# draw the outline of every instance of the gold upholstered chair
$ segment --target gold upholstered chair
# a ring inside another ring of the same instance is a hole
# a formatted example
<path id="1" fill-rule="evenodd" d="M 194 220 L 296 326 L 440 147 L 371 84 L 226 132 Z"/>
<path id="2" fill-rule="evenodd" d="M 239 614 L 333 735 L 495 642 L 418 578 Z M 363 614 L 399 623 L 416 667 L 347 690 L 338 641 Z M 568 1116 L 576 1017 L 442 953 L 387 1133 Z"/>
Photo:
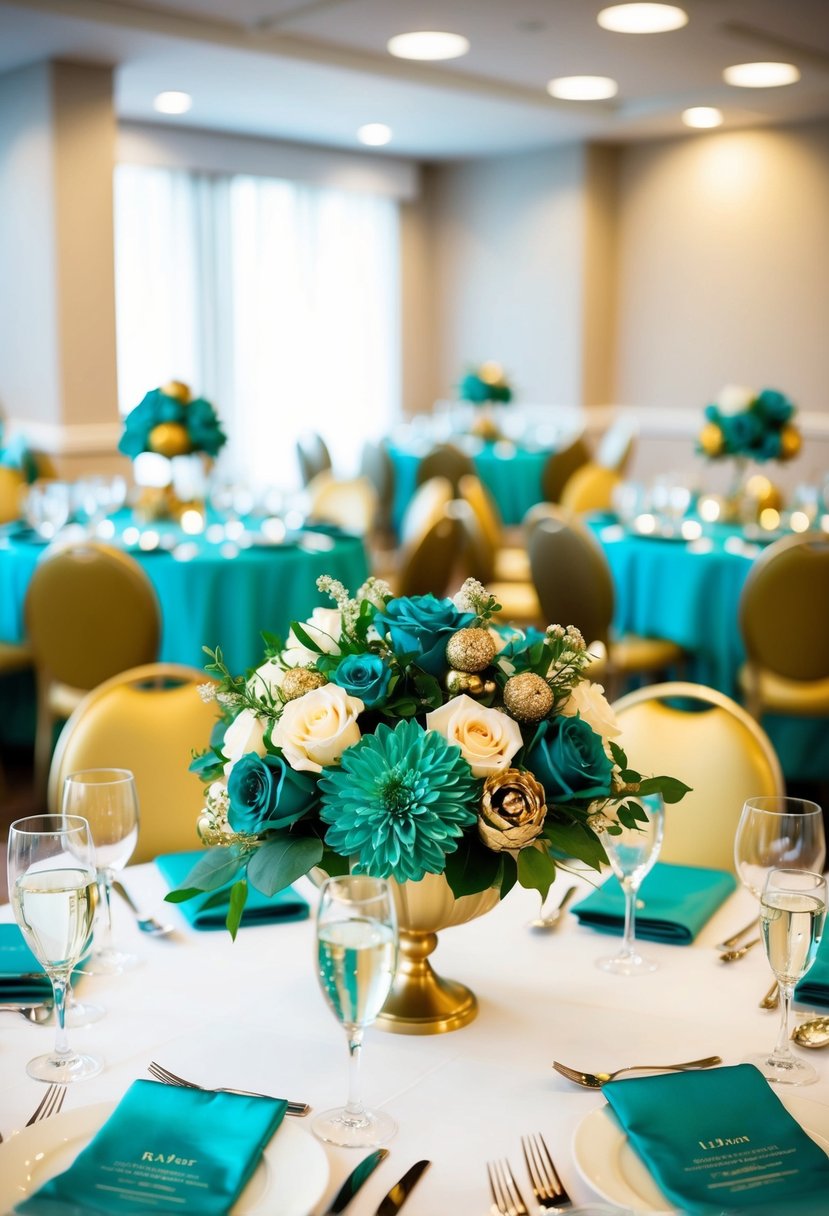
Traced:
<path id="1" fill-rule="evenodd" d="M 48 804 L 51 811 L 59 809 L 64 780 L 70 773 L 89 768 L 123 768 L 134 772 L 139 803 L 139 836 L 132 862 L 144 862 L 164 852 L 198 848 L 196 825 L 204 794 L 198 776 L 188 771 L 193 752 L 205 750 L 218 717 L 215 704 L 199 697 L 198 686 L 208 682 L 200 669 L 176 664 L 152 663 L 124 671 L 98 685 L 81 700 L 60 733 L 49 773 Z"/>
<path id="2" fill-rule="evenodd" d="M 560 496 L 561 506 L 577 515 L 597 511 L 608 511 L 612 509 L 614 489 L 623 481 L 619 473 L 596 462 L 590 461 L 577 469 L 567 481 Z"/>
<path id="3" fill-rule="evenodd" d="M 475 473 L 475 467 L 471 456 L 451 443 L 437 445 L 424 455 L 417 466 L 415 483 L 419 486 L 434 477 L 446 478 L 452 486 L 453 495 L 457 494 L 461 476 Z"/>
<path id="4" fill-rule="evenodd" d="M 308 514 L 309 520 L 337 525 L 344 530 L 365 537 L 371 531 L 377 515 L 378 505 L 377 493 L 369 478 L 362 476 L 343 480 L 324 475 L 313 479 L 307 488 L 309 499 Z"/>
<path id="5" fill-rule="evenodd" d="M 644 775 L 672 774 L 693 788 L 678 804 L 666 806 L 664 839 L 660 855 L 662 861 L 734 870 L 734 837 L 746 797 L 784 793 L 784 782 L 780 764 L 771 742 L 759 724 L 736 702 L 717 690 L 691 683 L 672 682 L 645 686 L 622 697 L 613 704 L 622 733 L 616 739 Z"/>
<path id="6" fill-rule="evenodd" d="M 563 447 L 549 455 L 542 472 L 542 491 L 545 502 L 559 503 L 565 486 L 574 473 L 591 459 L 590 449 L 584 436 L 578 435 Z"/>

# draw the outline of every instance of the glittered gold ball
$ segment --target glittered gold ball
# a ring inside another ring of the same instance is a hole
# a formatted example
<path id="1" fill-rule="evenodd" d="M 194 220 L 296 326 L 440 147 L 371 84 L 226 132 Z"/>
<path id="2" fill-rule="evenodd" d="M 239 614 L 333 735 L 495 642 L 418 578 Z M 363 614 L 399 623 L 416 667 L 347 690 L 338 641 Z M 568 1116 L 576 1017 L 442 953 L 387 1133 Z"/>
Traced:
<path id="1" fill-rule="evenodd" d="M 723 433 L 719 426 L 713 422 L 708 422 L 702 429 L 699 436 L 699 440 L 700 446 L 705 454 L 714 458 L 721 453 L 724 445 L 724 438 Z"/>
<path id="2" fill-rule="evenodd" d="M 149 442 L 150 450 L 166 457 L 171 458 L 187 454 L 191 449 L 190 439 L 187 430 L 181 423 L 160 423 L 151 430 L 149 436 Z"/>
<path id="3" fill-rule="evenodd" d="M 530 722 L 540 721 L 548 715 L 553 705 L 553 694 L 545 679 L 534 673 L 526 672 L 510 677 L 505 686 L 503 694 L 505 707 L 512 717 L 519 721 Z"/>
<path id="4" fill-rule="evenodd" d="M 328 683 L 327 677 L 322 673 L 304 668 L 293 668 L 286 673 L 281 686 L 282 697 L 286 701 L 294 700 Z"/>
<path id="5" fill-rule="evenodd" d="M 496 653 L 495 643 L 488 631 L 482 628 L 464 628 L 453 634 L 449 639 L 446 646 L 446 657 L 452 668 L 460 672 L 472 673 L 482 671 L 492 663 Z"/>
<path id="6" fill-rule="evenodd" d="M 799 430 L 794 426 L 790 424 L 786 424 L 782 429 L 780 435 L 780 458 L 784 460 L 792 459 L 800 451 L 802 444 L 802 439 Z"/>
<path id="7" fill-rule="evenodd" d="M 186 383 L 176 380 L 171 380 L 160 386 L 160 391 L 164 394 L 186 404 L 192 399 L 192 394 L 190 388 Z"/>

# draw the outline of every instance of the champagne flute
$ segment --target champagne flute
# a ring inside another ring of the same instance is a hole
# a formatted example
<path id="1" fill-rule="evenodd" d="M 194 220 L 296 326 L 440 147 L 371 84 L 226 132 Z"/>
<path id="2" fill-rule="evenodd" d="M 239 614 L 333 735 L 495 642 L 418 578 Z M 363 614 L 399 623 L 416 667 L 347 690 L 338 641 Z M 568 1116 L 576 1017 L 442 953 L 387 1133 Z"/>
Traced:
<path id="1" fill-rule="evenodd" d="M 26 941 L 52 982 L 56 1020 L 55 1051 L 36 1057 L 27 1064 L 27 1074 L 38 1080 L 65 1083 L 96 1075 L 103 1068 L 100 1059 L 70 1049 L 65 1024 L 65 999 L 71 971 L 88 946 L 97 899 L 97 889 L 93 842 L 88 823 L 77 815 L 39 815 L 16 820 L 10 827 L 8 847 L 8 884 L 14 915 Z"/>
<path id="2" fill-rule="evenodd" d="M 323 993 L 335 1015 L 347 1031 L 349 1056 L 349 1092 L 346 1106 L 321 1113 L 313 1122 L 313 1131 L 322 1140 L 345 1147 L 364 1147 L 380 1144 L 393 1136 L 397 1129 L 397 1123 L 386 1112 L 366 1110 L 360 1095 L 359 1064 L 364 1028 L 375 1020 L 388 995 L 396 968 L 398 937 L 394 904 L 388 881 L 365 876 L 350 875 L 328 878 L 322 886 L 316 928 L 318 976 Z"/>
<path id="3" fill-rule="evenodd" d="M 743 885 L 759 900 L 768 874 L 772 869 L 786 867 L 822 872 L 826 856 L 825 832 L 821 808 L 814 802 L 798 798 L 778 796 L 757 796 L 746 799 L 736 833 L 734 851 L 736 871 Z"/>
<path id="4" fill-rule="evenodd" d="M 631 828 L 619 823 L 617 832 L 603 831 L 601 840 L 613 870 L 621 885 L 625 898 L 625 923 L 622 947 L 616 956 L 599 958 L 595 964 L 602 970 L 620 975 L 635 976 L 655 971 L 659 965 L 638 954 L 635 939 L 636 896 L 641 883 L 656 861 L 661 847 L 664 830 L 664 807 L 661 796 L 653 794 L 625 800 L 637 802 L 647 813 L 647 820 Z"/>
<path id="5" fill-rule="evenodd" d="M 772 1052 L 749 1057 L 748 1062 L 754 1064 L 770 1082 L 797 1085 L 809 1084 L 818 1080 L 818 1074 L 812 1066 L 794 1057 L 789 1044 L 789 1014 L 794 987 L 813 965 L 820 942 L 826 913 L 827 885 L 823 875 L 804 870 L 775 868 L 771 870 L 766 879 L 760 905 L 760 924 L 767 958 L 778 981 L 781 995 L 781 1016 L 778 1037 Z"/>
<path id="6" fill-rule="evenodd" d="M 64 814 L 78 814 L 88 821 L 94 838 L 94 854 L 101 899 L 93 952 L 84 966 L 85 971 L 94 975 L 120 973 L 138 963 L 138 956 L 118 949 L 114 944 L 112 919 L 111 890 L 115 872 L 122 870 L 135 850 L 138 834 L 138 802 L 133 773 L 128 770 L 100 768 L 78 771 L 67 776 L 64 783 L 62 809 Z"/>

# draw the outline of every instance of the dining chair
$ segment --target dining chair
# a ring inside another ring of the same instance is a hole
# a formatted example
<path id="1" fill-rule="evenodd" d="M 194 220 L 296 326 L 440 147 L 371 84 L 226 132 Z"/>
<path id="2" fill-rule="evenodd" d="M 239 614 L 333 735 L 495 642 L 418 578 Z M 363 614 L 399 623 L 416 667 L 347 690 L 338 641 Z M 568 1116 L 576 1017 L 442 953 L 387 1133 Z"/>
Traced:
<path id="1" fill-rule="evenodd" d="M 797 716 L 821 717 L 829 713 L 829 538 L 824 533 L 808 532 L 775 541 L 755 560 L 744 583 L 739 604 L 739 625 L 748 660 L 738 675 L 749 711 L 758 719 L 766 712 Z"/>
<path id="2" fill-rule="evenodd" d="M 618 474 L 622 477 L 626 475 L 634 455 L 638 436 L 638 425 L 630 419 L 619 418 L 606 430 L 597 447 L 595 459 L 597 464 Z"/>
<path id="3" fill-rule="evenodd" d="M 360 460 L 360 475 L 368 480 L 374 487 L 377 497 L 377 508 L 374 523 L 376 530 L 384 536 L 392 534 L 392 518 L 395 484 L 395 472 L 393 463 L 386 444 L 380 441 L 367 440 L 363 445 Z"/>
<path id="4" fill-rule="evenodd" d="M 314 431 L 305 431 L 300 434 L 296 441 L 296 452 L 303 486 L 307 486 L 318 474 L 332 469 L 332 460 L 326 444 L 321 435 Z"/>
<path id="5" fill-rule="evenodd" d="M 35 787 L 44 795 L 56 723 L 69 717 L 88 691 L 118 672 L 157 658 L 162 623 L 157 597 L 150 579 L 133 556 L 96 541 L 83 541 L 48 550 L 35 568 L 26 593 L 24 608 L 25 627 L 35 665 L 37 696 L 35 751 Z"/>
<path id="6" fill-rule="evenodd" d="M 497 573 L 497 551 L 492 544 L 491 537 L 484 529 L 475 511 L 466 499 L 458 499 L 449 504 L 446 511 L 459 522 L 463 556 L 462 563 L 462 572 L 464 576 L 475 578 L 485 586 L 502 607 L 501 619 L 522 628 L 531 625 L 543 627 L 542 610 L 534 584 L 531 577 L 524 582 L 499 580 Z"/>
<path id="7" fill-rule="evenodd" d="M 692 788 L 679 804 L 666 806 L 664 838 L 659 860 L 683 864 L 734 870 L 734 839 L 744 802 L 750 795 L 778 795 L 785 792 L 781 764 L 765 731 L 745 709 L 727 695 L 703 685 L 678 681 L 646 686 L 624 695 L 613 704 L 621 733 L 614 741 L 636 759 L 637 768 L 645 775 L 673 774 Z"/>
<path id="8" fill-rule="evenodd" d="M 684 651 L 669 639 L 628 634 L 621 636 L 614 634 L 612 627 L 615 604 L 615 591 L 611 569 L 599 542 L 582 522 L 562 508 L 542 520 L 531 531 L 528 542 L 532 575 L 544 618 L 548 623 L 573 624 L 580 629 L 590 650 L 604 657 L 602 676 L 606 681 L 610 695 L 614 695 L 621 680 L 629 676 L 649 676 L 683 663 Z M 599 668 L 590 674 L 594 679 L 599 677 Z"/>
<path id="9" fill-rule="evenodd" d="M 512 545 L 507 543 L 504 525 L 495 499 L 478 476 L 467 474 L 460 478 L 458 489 L 460 498 L 468 504 L 494 554 L 494 563 L 492 577 L 500 581 L 513 582 L 531 582 L 528 553 L 525 545 Z"/>
<path id="10" fill-rule="evenodd" d="M 204 802 L 202 786 L 198 776 L 188 771 L 193 752 L 205 750 L 217 720 L 217 704 L 203 701 L 197 688 L 210 681 L 197 667 L 156 662 L 127 669 L 100 684 L 82 698 L 63 728 L 57 742 L 49 774 L 47 802 L 51 812 L 59 811 L 64 780 L 70 773 L 89 768 L 123 768 L 134 772 L 139 804 L 139 836 L 132 863 L 149 861 L 160 853 L 198 848 L 197 819 Z"/>
<path id="11" fill-rule="evenodd" d="M 400 524 L 400 538 L 401 548 L 405 550 L 419 540 L 432 525 L 442 518 L 446 507 L 453 498 L 453 491 L 451 483 L 446 477 L 435 476 L 420 485 L 410 499 Z"/>
<path id="12" fill-rule="evenodd" d="M 393 584 L 395 596 L 425 595 L 430 592 L 439 597 L 446 593 L 456 573 L 462 557 L 463 543 L 461 528 L 459 522 L 446 506 L 432 523 L 409 545 L 402 551 L 399 571 Z"/>
<path id="13" fill-rule="evenodd" d="M 345 531 L 365 536 L 372 530 L 377 513 L 377 494 L 371 482 L 365 476 L 341 480 L 334 477 L 322 477 L 318 475 L 307 487 L 309 496 L 308 517 L 313 522 L 322 522 L 337 525 Z"/>
<path id="14" fill-rule="evenodd" d="M 416 482 L 418 486 L 436 476 L 446 478 L 452 486 L 453 495 L 457 495 L 459 483 L 462 476 L 476 473 L 472 457 L 450 443 L 437 445 L 424 455 L 418 465 L 416 472 Z"/>
<path id="15" fill-rule="evenodd" d="M 548 457 L 542 472 L 542 493 L 545 501 L 559 504 L 563 489 L 574 472 L 591 459 L 590 449 L 583 435 L 578 435 L 565 446 Z"/>
<path id="16" fill-rule="evenodd" d="M 23 472 L 19 469 L 4 465 L 0 465 L 0 524 L 10 523 L 21 518 L 22 506 L 27 484 Z"/>
<path id="17" fill-rule="evenodd" d="M 598 511 L 610 511 L 613 506 L 614 489 L 622 482 L 621 475 L 613 469 L 605 467 L 597 462 L 589 461 L 573 472 L 563 488 L 560 497 L 560 505 L 573 513 L 581 514 Z"/>

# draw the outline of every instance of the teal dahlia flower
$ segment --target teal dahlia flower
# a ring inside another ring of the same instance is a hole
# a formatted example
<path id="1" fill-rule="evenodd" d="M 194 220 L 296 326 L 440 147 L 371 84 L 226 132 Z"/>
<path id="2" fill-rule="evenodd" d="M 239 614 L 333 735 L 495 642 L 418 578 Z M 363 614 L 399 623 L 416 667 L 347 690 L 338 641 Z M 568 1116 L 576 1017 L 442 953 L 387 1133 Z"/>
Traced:
<path id="1" fill-rule="evenodd" d="M 354 872 L 394 878 L 398 881 L 418 881 L 427 873 L 443 873 L 446 855 L 456 850 L 464 828 L 476 824 L 480 789 L 459 749 L 434 732 L 428 732 L 416 722 L 403 720 L 393 729 L 381 723 L 374 735 L 367 735 L 343 753 L 340 770 L 326 770 L 317 785 L 322 795 L 321 818 L 330 826 L 324 839 L 327 846 L 342 856 L 355 857 Z"/>

